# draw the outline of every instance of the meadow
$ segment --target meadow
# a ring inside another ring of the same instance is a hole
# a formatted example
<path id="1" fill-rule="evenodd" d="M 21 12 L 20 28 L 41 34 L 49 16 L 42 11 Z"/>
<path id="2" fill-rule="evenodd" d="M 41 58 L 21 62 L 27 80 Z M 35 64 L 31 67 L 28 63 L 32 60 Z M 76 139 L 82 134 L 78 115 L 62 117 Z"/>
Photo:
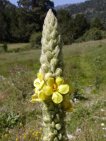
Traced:
<path id="1" fill-rule="evenodd" d="M 71 113 L 67 113 L 66 122 L 67 129 L 67 133 L 71 141 L 106 141 L 106 133 L 105 135 L 106 127 L 106 86 L 105 88 L 106 82 L 106 40 L 99 40 L 97 41 L 92 41 L 80 43 L 75 43 L 71 45 L 65 46 L 63 48 L 64 70 L 64 76 L 66 80 L 74 90 L 73 94 L 69 98 L 73 100 L 74 106 L 74 111 Z M 30 102 L 31 95 L 33 94 L 33 81 L 36 77 L 36 74 L 39 69 L 40 65 L 39 59 L 41 50 L 39 49 L 29 49 L 29 44 L 8 44 L 8 52 L 4 52 L 0 53 L 0 141 L 41 141 L 42 135 L 42 111 L 41 113 L 42 104 L 37 103 L 32 105 Z"/>

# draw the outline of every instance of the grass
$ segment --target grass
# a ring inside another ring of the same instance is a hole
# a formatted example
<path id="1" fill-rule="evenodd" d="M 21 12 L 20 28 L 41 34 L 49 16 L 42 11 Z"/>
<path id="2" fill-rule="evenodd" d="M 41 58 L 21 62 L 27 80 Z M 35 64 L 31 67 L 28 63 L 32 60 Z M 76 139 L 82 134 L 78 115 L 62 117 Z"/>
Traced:
<path id="1" fill-rule="evenodd" d="M 64 46 L 63 50 L 64 60 L 64 76 L 67 82 L 68 82 L 73 86 L 76 93 L 71 96 L 75 103 L 75 109 L 73 113 L 67 113 L 67 129 L 68 133 L 74 135 L 73 141 L 105 141 L 105 136 L 104 130 L 105 128 L 106 122 L 104 118 L 105 116 L 105 109 L 106 103 L 105 99 L 106 87 L 105 89 L 106 81 L 106 40 L 101 40 L 99 41 L 93 41 L 82 43 L 76 43 L 68 46 Z M 14 52 L 14 49 L 21 48 L 23 45 L 24 47 L 28 44 L 13 44 L 9 47 L 11 51 L 7 53 L 1 53 L 0 56 L 0 109 L 1 113 L 0 118 L 0 124 L 1 122 L 0 129 L 1 141 L 16 141 L 14 140 L 20 141 L 22 140 L 27 141 L 32 140 L 40 141 L 42 131 L 41 105 L 37 104 L 33 105 L 29 102 L 31 96 L 33 92 L 33 81 L 40 66 L 39 59 L 41 50 L 23 50 L 18 52 Z M 102 128 L 101 124 L 103 123 L 105 124 Z"/>
<path id="2" fill-rule="evenodd" d="M 26 50 L 29 50 L 30 46 L 30 44 L 28 43 L 14 43 L 8 44 L 10 43 L 6 43 L 4 44 L 0 44 L 0 50 L 1 48 L 0 53 L 5 52 L 3 48 L 4 45 L 7 45 L 7 52 L 18 52 Z"/>
<path id="3" fill-rule="evenodd" d="M 28 47 L 30 45 L 27 43 L 14 43 L 12 44 L 8 44 L 9 51 L 19 48 L 20 49 Z"/>

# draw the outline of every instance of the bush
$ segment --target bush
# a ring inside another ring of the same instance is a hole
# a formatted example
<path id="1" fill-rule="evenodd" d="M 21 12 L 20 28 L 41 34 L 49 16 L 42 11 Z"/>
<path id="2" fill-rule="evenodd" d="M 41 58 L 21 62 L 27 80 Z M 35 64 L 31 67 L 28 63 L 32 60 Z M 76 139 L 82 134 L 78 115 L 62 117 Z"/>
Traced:
<path id="1" fill-rule="evenodd" d="M 0 136 L 1 134 L 1 133 L 6 132 L 7 127 L 9 129 L 15 128 L 14 127 L 20 122 L 21 118 L 19 114 L 11 112 L 8 113 L 1 113 L 0 118 L 0 124 L 1 122 L 0 127 Z"/>
<path id="2" fill-rule="evenodd" d="M 91 29 L 87 31 L 84 35 L 77 40 L 79 42 L 83 41 L 96 40 L 100 40 L 101 39 L 106 38 L 106 31 L 100 30 L 96 28 L 91 28 Z"/>
<path id="3" fill-rule="evenodd" d="M 3 45 L 0 45 L 0 53 L 3 52 L 4 52 Z"/>
<path id="4" fill-rule="evenodd" d="M 4 51 L 7 52 L 8 51 L 8 47 L 6 43 L 4 43 L 3 46 Z"/>
<path id="5" fill-rule="evenodd" d="M 106 31 L 102 31 L 102 35 L 103 39 L 106 39 Z"/>
<path id="6" fill-rule="evenodd" d="M 42 36 L 41 32 L 37 33 L 36 32 L 32 34 L 30 38 L 30 43 L 32 48 L 39 48 L 41 44 L 41 36 Z"/>
<path id="7" fill-rule="evenodd" d="M 0 52 L 7 52 L 8 51 L 8 47 L 6 43 L 5 43 L 1 45 L 0 46 Z"/>

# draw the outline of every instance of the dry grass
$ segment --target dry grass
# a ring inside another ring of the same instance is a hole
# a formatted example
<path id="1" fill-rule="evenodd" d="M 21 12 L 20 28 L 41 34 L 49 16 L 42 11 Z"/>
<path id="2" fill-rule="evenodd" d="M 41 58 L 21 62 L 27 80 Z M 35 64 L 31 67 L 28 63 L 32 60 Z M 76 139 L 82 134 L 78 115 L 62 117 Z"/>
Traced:
<path id="1" fill-rule="evenodd" d="M 101 123 L 105 123 L 106 121 L 102 120 L 106 113 L 101 112 L 102 108 L 105 112 L 105 96 L 106 90 L 105 86 L 106 82 L 106 40 L 102 40 L 100 41 L 92 41 L 84 43 L 77 43 L 64 47 L 63 50 L 65 68 L 64 73 L 65 79 L 76 89 L 78 89 L 79 99 L 81 96 L 88 99 L 86 100 L 77 99 L 75 106 L 75 111 L 72 113 L 67 115 L 67 129 L 68 133 L 73 135 L 75 137 L 74 141 L 104 141 L 104 130 L 102 130 Z M 1 141 L 15 141 L 19 137 L 19 133 L 22 131 L 22 134 L 29 137 L 33 133 L 28 132 L 32 129 L 35 129 L 35 132 L 41 125 L 41 108 L 39 104 L 33 105 L 28 102 L 33 92 L 33 87 L 32 83 L 35 77 L 40 65 L 39 60 L 40 54 L 40 50 L 28 50 L 26 51 L 3 53 L 0 54 L 0 106 L 1 114 L 0 121 L 2 126 L 0 129 L 0 136 L 2 133 L 2 137 Z M 21 48 L 22 44 L 17 45 L 10 45 L 11 49 L 17 48 Z M 81 129 L 81 132 L 78 132 L 77 129 Z M 99 84 L 100 88 L 96 88 Z M 10 121 L 7 123 L 7 119 Z M 23 138 L 22 141 L 26 141 Z M 19 116 L 17 120 L 15 119 Z M 3 76 L 3 81 L 2 79 Z"/>

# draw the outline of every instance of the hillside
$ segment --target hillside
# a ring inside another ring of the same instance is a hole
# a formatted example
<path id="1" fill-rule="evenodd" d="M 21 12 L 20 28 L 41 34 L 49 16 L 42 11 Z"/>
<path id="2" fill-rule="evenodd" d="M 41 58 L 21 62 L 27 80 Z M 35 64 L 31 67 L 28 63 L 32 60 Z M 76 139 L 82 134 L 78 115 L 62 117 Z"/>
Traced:
<path id="1" fill-rule="evenodd" d="M 105 125 L 106 121 L 105 114 L 105 107 L 106 79 L 106 40 L 102 40 L 98 41 L 94 41 L 79 43 L 75 43 L 71 45 L 63 47 L 63 51 L 65 68 L 64 74 L 65 80 L 75 87 L 76 92 L 73 96 L 73 100 L 75 101 L 75 109 L 73 113 L 68 113 L 66 121 L 67 121 L 67 129 L 69 138 L 73 137 L 72 141 L 105 141 Z M 31 96 L 33 92 L 33 88 L 32 83 L 36 76 L 35 74 L 38 70 L 40 66 L 39 62 L 40 50 L 34 50 L 15 52 L 14 51 L 14 48 L 21 47 L 26 44 L 14 44 L 14 46 L 9 44 L 10 49 L 13 50 L 13 52 L 7 53 L 1 53 L 0 56 L 0 113 L 1 111 L 0 118 L 0 141 L 41 141 L 42 130 L 41 105 L 38 103 L 33 105 L 29 101 Z"/>
<path id="2" fill-rule="evenodd" d="M 91 19 L 96 17 L 100 18 L 103 22 L 106 28 L 106 0 L 87 0 L 87 1 L 77 4 L 73 4 L 61 6 L 62 7 L 57 7 L 57 9 L 61 9 L 62 8 L 67 10 L 71 12 L 70 13 L 73 15 L 77 15 L 75 14 L 81 13 L 85 14 L 85 16 L 89 19 Z"/>

